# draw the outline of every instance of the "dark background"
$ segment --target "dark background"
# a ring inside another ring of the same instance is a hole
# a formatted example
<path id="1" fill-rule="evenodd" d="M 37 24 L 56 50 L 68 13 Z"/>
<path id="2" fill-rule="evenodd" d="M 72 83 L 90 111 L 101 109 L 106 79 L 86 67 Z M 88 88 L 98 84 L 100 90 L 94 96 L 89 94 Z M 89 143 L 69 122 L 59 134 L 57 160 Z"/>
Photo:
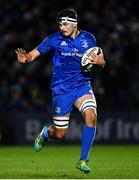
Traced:
<path id="1" fill-rule="evenodd" d="M 51 114 L 51 95 L 50 84 L 51 78 L 52 56 L 51 52 L 35 61 L 29 64 L 22 64 L 18 63 L 16 58 L 15 49 L 19 47 L 26 49 L 27 52 L 31 50 L 41 42 L 45 36 L 49 35 L 57 31 L 56 13 L 64 8 L 74 8 L 77 10 L 79 18 L 79 27 L 84 30 L 91 32 L 97 39 L 97 46 L 99 46 L 103 49 L 106 61 L 106 65 L 103 71 L 94 74 L 94 78 L 92 82 L 98 105 L 98 113 L 101 114 L 108 112 L 113 118 L 112 112 L 120 114 L 132 112 L 133 116 L 127 120 L 131 121 L 135 119 L 138 121 L 139 116 L 134 113 L 138 111 L 139 107 L 139 39 L 139 28 L 138 7 L 135 1 L 128 0 L 124 1 L 118 0 L 110 0 L 106 1 L 102 0 L 65 0 L 67 1 L 53 0 L 49 1 L 43 0 L 26 0 L 22 1 L 18 0 L 12 0 L 8 1 L 1 1 L 0 4 L 0 102 L 1 122 L 0 130 L 5 133 L 5 129 L 7 129 L 7 123 L 11 128 L 11 124 L 15 127 L 17 123 L 14 119 L 14 115 L 21 113 L 28 114 L 39 113 Z M 15 142 L 12 138 L 9 142 Z M 77 113 L 75 109 L 72 113 Z M 19 123 L 22 118 L 19 118 L 18 121 Z M 9 130 L 13 133 L 13 128 Z M 8 140 L 8 135 L 5 136 Z M 7 114 L 9 115 L 7 119 Z"/>

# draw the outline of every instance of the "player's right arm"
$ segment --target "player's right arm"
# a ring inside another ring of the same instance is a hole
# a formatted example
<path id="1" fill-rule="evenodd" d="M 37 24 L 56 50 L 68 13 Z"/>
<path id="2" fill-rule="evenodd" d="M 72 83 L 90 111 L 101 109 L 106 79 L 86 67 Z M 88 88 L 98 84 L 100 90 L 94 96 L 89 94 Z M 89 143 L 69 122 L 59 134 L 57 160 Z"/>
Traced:
<path id="1" fill-rule="evenodd" d="M 16 50 L 15 51 L 17 55 L 17 58 L 20 63 L 32 62 L 34 60 L 42 54 L 45 54 L 46 53 L 54 47 L 56 42 L 57 33 L 54 34 L 50 36 L 45 37 L 45 39 L 35 48 L 31 51 L 27 53 L 26 52 L 26 51 L 20 48 L 19 48 Z"/>
<path id="2" fill-rule="evenodd" d="M 26 51 L 20 48 L 16 49 L 18 50 L 15 50 L 17 57 L 18 62 L 22 63 L 31 62 L 36 59 L 36 58 L 40 56 L 40 53 L 36 48 L 31 51 L 28 53 L 26 53 Z"/>

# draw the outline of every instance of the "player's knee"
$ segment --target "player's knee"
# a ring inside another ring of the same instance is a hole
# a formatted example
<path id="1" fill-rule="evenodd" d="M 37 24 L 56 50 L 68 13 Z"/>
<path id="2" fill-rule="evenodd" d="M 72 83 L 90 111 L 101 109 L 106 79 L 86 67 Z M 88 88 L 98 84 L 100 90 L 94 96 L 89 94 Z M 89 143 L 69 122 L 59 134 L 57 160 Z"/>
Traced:
<path id="1" fill-rule="evenodd" d="M 85 121 L 88 126 L 92 127 L 96 127 L 97 114 L 95 109 L 87 109 L 84 113 Z"/>

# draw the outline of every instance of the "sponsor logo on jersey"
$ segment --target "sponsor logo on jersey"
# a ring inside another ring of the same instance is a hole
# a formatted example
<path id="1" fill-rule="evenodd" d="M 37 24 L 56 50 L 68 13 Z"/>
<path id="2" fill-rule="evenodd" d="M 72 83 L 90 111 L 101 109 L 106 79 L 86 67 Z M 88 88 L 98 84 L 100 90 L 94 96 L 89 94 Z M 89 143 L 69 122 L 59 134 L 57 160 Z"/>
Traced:
<path id="1" fill-rule="evenodd" d="M 66 52 L 65 54 L 65 52 L 61 52 L 61 55 L 66 56 L 73 56 L 82 57 L 83 55 L 83 54 L 75 52 L 71 52 L 70 54 L 70 52 Z"/>

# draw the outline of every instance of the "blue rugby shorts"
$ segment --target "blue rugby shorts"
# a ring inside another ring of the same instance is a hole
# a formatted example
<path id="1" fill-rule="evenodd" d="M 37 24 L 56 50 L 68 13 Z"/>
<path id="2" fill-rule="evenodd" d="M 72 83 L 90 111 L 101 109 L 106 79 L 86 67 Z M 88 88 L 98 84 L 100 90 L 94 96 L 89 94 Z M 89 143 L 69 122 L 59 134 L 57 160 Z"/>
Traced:
<path id="1" fill-rule="evenodd" d="M 74 104 L 76 100 L 84 95 L 89 94 L 93 94 L 94 96 L 93 90 L 89 82 L 85 83 L 84 85 L 77 88 L 72 89 L 70 92 L 60 95 L 53 95 L 52 106 L 53 115 L 59 116 L 63 116 L 71 113 L 72 110 L 74 106 Z"/>

